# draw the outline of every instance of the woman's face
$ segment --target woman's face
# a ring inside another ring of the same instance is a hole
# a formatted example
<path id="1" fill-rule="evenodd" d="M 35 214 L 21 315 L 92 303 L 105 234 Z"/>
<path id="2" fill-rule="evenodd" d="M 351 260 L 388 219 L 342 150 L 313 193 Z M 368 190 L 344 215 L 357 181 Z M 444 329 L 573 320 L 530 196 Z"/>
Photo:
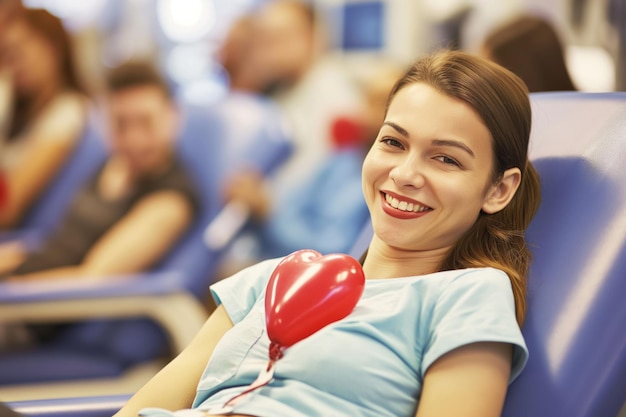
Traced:
<path id="1" fill-rule="evenodd" d="M 398 249 L 426 251 L 449 248 L 472 226 L 488 198 L 493 187 L 491 179 L 493 160 L 492 140 L 490 132 L 472 108 L 463 102 L 443 95 L 427 84 L 415 83 L 405 87 L 398 92 L 391 102 L 382 127 L 363 164 L 363 188 L 376 236 L 389 245 Z"/>
<path id="2" fill-rule="evenodd" d="M 50 84 L 51 80 L 59 77 L 59 59 L 51 42 L 45 38 L 22 21 L 18 20 L 8 25 L 3 31 L 0 43 L 0 49 L 2 57 L 2 66 L 12 74 L 14 85 L 17 93 L 24 96 L 33 96 Z"/>

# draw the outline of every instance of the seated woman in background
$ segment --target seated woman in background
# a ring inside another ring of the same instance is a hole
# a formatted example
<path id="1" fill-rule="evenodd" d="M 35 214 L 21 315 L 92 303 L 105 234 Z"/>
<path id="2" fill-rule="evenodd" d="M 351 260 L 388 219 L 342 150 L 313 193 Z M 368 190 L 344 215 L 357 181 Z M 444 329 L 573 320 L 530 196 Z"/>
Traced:
<path id="1" fill-rule="evenodd" d="M 227 415 L 264 417 L 327 416 L 425 417 L 436 416 L 493 417 L 501 415 L 508 384 L 519 375 L 526 362 L 527 350 L 519 327 L 524 320 L 526 279 L 531 256 L 523 235 L 539 205 L 539 179 L 527 156 L 531 122 L 531 109 L 527 90 L 522 81 L 511 72 L 487 60 L 461 52 L 443 52 L 418 60 L 391 90 L 384 122 L 363 164 L 362 188 L 375 232 L 362 264 L 366 279 L 364 292 L 351 314 L 290 347 L 275 365 L 274 379 L 237 403 Z M 145 406 L 174 410 L 193 406 L 200 417 L 246 390 L 266 364 L 270 342 L 264 325 L 265 286 L 280 259 L 265 261 L 211 286 L 219 306 L 189 346 L 132 398 L 116 417 L 135 417 Z M 166 410 L 145 409 L 141 416 L 175 416 Z"/>
<path id="2" fill-rule="evenodd" d="M 139 63 L 130 63 L 115 69 L 109 74 L 107 104 L 111 155 L 98 172 L 76 195 L 58 229 L 34 252 L 26 253 L 20 245 L 0 245 L 0 271 L 11 279 L 18 280 L 81 276 L 103 276 L 114 274 L 132 273 L 148 269 L 163 257 L 190 225 L 197 210 L 197 192 L 175 152 L 175 144 L 179 129 L 179 115 L 167 84 L 152 67 Z"/>
<path id="3" fill-rule="evenodd" d="M 74 65 L 70 39 L 58 18 L 43 10 L 25 8 L 13 14 L 3 27 L 0 36 L 0 148 L 0 169 L 5 173 L 10 191 L 8 204 L 0 214 L 0 228 L 13 228 L 19 226 L 20 220 L 64 163 L 78 142 L 86 120 L 87 101 L 82 92 Z"/>
<path id="4" fill-rule="evenodd" d="M 564 47 L 555 29 L 548 21 L 536 16 L 523 15 L 491 32 L 484 41 L 482 51 L 483 55 L 508 69 L 520 77 L 526 84 L 530 92 L 555 91 L 571 91 L 576 90 L 569 73 L 567 67 Z"/>

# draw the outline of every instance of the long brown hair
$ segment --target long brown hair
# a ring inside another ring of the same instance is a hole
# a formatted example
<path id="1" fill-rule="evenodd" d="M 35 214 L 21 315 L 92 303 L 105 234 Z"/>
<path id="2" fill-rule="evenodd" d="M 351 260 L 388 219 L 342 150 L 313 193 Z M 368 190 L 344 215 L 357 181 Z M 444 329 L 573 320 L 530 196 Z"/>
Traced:
<path id="1" fill-rule="evenodd" d="M 547 21 L 539 17 L 530 15 L 522 15 L 501 27 L 497 28 L 488 35 L 484 42 L 484 48 L 490 59 L 512 71 L 524 81 L 530 92 L 551 91 L 571 91 L 576 90 L 567 68 L 563 45 L 554 27 Z"/>
<path id="2" fill-rule="evenodd" d="M 61 20 L 44 9 L 33 9 L 25 8 L 14 16 L 23 22 L 40 37 L 44 39 L 52 45 L 58 58 L 59 66 L 59 73 L 61 77 L 61 84 L 64 88 L 75 91 L 84 93 L 75 65 L 73 47 L 70 36 L 64 27 Z M 14 137 L 23 131 L 29 123 L 33 115 L 29 107 L 31 105 L 29 100 L 16 95 L 14 98 L 14 118 L 11 124 L 10 133 L 10 137 Z"/>
<path id="3" fill-rule="evenodd" d="M 539 178 L 527 156 L 531 124 L 531 110 L 527 88 L 519 77 L 502 67 L 485 59 L 459 51 L 442 51 L 421 59 L 411 66 L 391 90 L 389 101 L 403 88 L 414 83 L 426 83 L 441 93 L 464 102 L 473 108 L 491 133 L 494 158 L 492 177 L 494 183 L 500 180 L 505 170 L 516 167 L 521 170 L 521 183 L 514 197 L 504 209 L 494 214 L 481 213 L 473 225 L 451 249 L 440 266 L 440 270 L 448 270 L 475 267 L 494 267 L 507 273 L 511 281 L 515 301 L 517 322 L 522 325 L 526 310 L 526 284 L 531 255 L 524 238 L 525 231 L 538 208 L 540 200 Z"/>

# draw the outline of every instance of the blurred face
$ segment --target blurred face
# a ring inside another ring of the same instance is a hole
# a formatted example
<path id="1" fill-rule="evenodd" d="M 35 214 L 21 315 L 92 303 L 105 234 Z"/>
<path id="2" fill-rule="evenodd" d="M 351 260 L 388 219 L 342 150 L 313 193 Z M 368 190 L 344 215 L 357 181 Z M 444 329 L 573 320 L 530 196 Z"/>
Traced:
<path id="1" fill-rule="evenodd" d="M 171 156 L 174 141 L 178 133 L 178 114 L 172 102 L 157 86 L 148 86 L 133 87 L 111 94 L 108 103 L 111 130 L 110 135 L 112 150 L 116 155 L 126 158 L 135 171 L 142 173 L 148 173 L 155 172 L 161 169 Z"/>
<path id="2" fill-rule="evenodd" d="M 12 73 L 16 93 L 23 96 L 33 96 L 59 79 L 59 64 L 54 46 L 40 34 L 31 28 L 24 21 L 18 20 L 7 25 L 2 31 L 0 39 L 0 54 L 2 61 L 2 67 Z"/>
<path id="3" fill-rule="evenodd" d="M 285 3 L 278 2 L 269 4 L 259 15 L 255 26 L 255 35 L 251 59 L 255 68 L 262 72 L 265 78 L 271 82 L 282 81 L 293 82 L 304 73 L 310 64 L 314 47 L 314 39 L 313 30 L 301 12 L 293 6 Z"/>
<path id="4" fill-rule="evenodd" d="M 22 7 L 21 0 L 0 0 L 0 27 L 5 27 L 11 19 L 14 19 L 15 14 L 21 11 Z"/>
<path id="5" fill-rule="evenodd" d="M 482 209 L 487 207 L 487 203 L 495 187 L 491 180 L 493 153 L 490 133 L 477 114 L 464 102 L 445 96 L 426 84 L 417 83 L 405 87 L 398 92 L 391 103 L 381 129 L 363 164 L 363 186 L 365 198 L 370 211 L 376 236 L 392 247 L 405 250 L 427 251 L 449 248 L 471 227 Z"/>

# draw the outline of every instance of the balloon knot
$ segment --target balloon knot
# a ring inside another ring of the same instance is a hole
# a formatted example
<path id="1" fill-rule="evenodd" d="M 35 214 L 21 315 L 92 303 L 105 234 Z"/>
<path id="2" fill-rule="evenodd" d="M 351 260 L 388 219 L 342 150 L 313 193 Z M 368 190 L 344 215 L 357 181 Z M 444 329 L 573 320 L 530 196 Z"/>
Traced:
<path id="1" fill-rule="evenodd" d="M 282 346 L 279 344 L 275 342 L 271 342 L 270 344 L 269 351 L 269 357 L 272 362 L 273 362 L 277 361 L 283 357 L 283 353 Z"/>

